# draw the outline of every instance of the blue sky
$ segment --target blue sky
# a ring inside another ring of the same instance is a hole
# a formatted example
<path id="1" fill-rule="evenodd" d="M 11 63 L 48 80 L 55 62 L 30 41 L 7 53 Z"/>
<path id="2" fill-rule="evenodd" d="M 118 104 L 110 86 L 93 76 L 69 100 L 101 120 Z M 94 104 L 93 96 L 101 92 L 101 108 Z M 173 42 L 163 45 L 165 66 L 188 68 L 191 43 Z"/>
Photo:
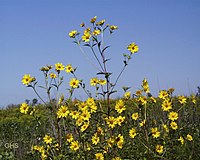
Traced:
<path id="1" fill-rule="evenodd" d="M 196 87 L 200 85 L 199 65 L 200 53 L 200 19 L 200 0 L 161 0 L 142 0 L 109 0 L 94 1 L 62 0 L 0 0 L 0 58 L 0 70 L 1 74 L 0 87 L 0 106 L 5 106 L 9 104 L 16 104 L 21 103 L 26 99 L 31 99 L 36 98 L 32 90 L 22 85 L 21 80 L 24 74 L 29 73 L 37 78 L 40 84 L 43 84 L 42 74 L 38 69 L 47 64 L 53 64 L 60 62 L 78 67 L 77 74 L 82 79 L 89 85 L 89 79 L 95 76 L 96 71 L 84 58 L 79 49 L 68 36 L 69 32 L 74 29 L 80 30 L 79 24 L 83 22 L 88 23 L 92 17 L 97 16 L 99 20 L 106 19 L 107 23 L 116 25 L 120 28 L 111 36 L 107 36 L 107 44 L 112 46 L 108 51 L 108 55 L 112 60 L 109 64 L 114 78 L 120 70 L 123 65 L 122 60 L 122 53 L 127 52 L 126 48 L 129 43 L 134 42 L 138 44 L 140 49 L 138 53 L 134 55 L 128 67 L 121 78 L 117 87 L 118 91 L 115 96 L 122 95 L 122 86 L 131 86 L 133 92 L 140 87 L 142 81 L 145 77 L 149 81 L 150 89 L 153 95 L 157 96 L 159 90 L 174 87 L 176 94 L 181 94 L 188 95 L 196 92 Z M 62 92 L 67 96 L 66 88 L 68 87 L 69 75 L 65 75 L 65 81 Z M 83 91 L 77 91 L 75 96 L 81 99 L 85 97 Z M 44 97 L 46 95 L 40 90 L 39 90 Z M 94 90 L 90 86 L 89 89 Z"/>

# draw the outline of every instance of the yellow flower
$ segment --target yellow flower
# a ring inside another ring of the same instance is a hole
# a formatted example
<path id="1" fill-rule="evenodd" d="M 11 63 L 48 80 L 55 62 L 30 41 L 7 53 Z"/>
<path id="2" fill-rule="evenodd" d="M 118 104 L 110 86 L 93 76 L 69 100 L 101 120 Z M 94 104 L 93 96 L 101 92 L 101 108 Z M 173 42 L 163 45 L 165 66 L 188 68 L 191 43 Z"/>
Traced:
<path id="1" fill-rule="evenodd" d="M 82 116 L 83 120 L 88 121 L 89 121 L 89 120 L 91 116 L 90 112 L 86 110 L 84 110 L 81 115 L 81 118 Z"/>
<path id="2" fill-rule="evenodd" d="M 118 135 L 116 138 L 116 140 L 118 148 L 122 149 L 124 141 L 123 135 L 119 134 Z"/>
<path id="3" fill-rule="evenodd" d="M 49 76 L 50 74 L 50 78 L 54 79 L 58 76 L 54 73 L 50 73 Z"/>
<path id="4" fill-rule="evenodd" d="M 84 34 L 90 33 L 91 29 L 90 28 L 86 28 L 84 31 Z"/>
<path id="5" fill-rule="evenodd" d="M 96 132 L 92 137 L 92 144 L 97 145 L 98 144 L 100 139 L 99 138 Z"/>
<path id="6" fill-rule="evenodd" d="M 181 144 L 184 144 L 184 139 L 181 135 L 180 138 L 177 140 L 181 142 Z"/>
<path id="7" fill-rule="evenodd" d="M 66 67 L 66 72 L 69 73 L 74 71 L 74 69 L 73 69 L 71 64 L 68 64 Z"/>
<path id="8" fill-rule="evenodd" d="M 90 106 L 95 105 L 95 103 L 94 98 L 88 98 L 86 101 L 86 103 Z"/>
<path id="9" fill-rule="evenodd" d="M 116 103 L 115 108 L 115 109 L 118 113 L 122 113 L 125 109 L 126 111 L 126 108 L 123 101 L 121 100 L 120 100 Z"/>
<path id="10" fill-rule="evenodd" d="M 131 92 L 126 92 L 124 95 L 125 100 L 126 99 L 129 99 L 131 95 Z"/>
<path id="11" fill-rule="evenodd" d="M 168 97 L 168 95 L 167 91 L 163 90 L 162 89 L 159 93 L 159 96 L 158 97 L 162 99 L 164 99 Z"/>
<path id="12" fill-rule="evenodd" d="M 32 150 L 34 150 L 39 151 L 41 147 L 42 146 L 40 146 L 34 145 L 36 146 L 32 146 Z"/>
<path id="13" fill-rule="evenodd" d="M 112 147 L 115 141 L 116 140 L 112 137 L 108 139 L 107 142 L 109 147 Z"/>
<path id="14" fill-rule="evenodd" d="M 92 34 L 96 36 L 100 34 L 101 33 L 100 30 L 94 30 Z"/>
<path id="15" fill-rule="evenodd" d="M 41 153 L 44 153 L 45 151 L 44 146 L 36 146 L 38 145 L 34 146 L 33 145 L 32 150 L 35 150 Z"/>
<path id="16" fill-rule="evenodd" d="M 79 86 L 80 81 L 79 80 L 75 78 L 71 78 L 69 83 L 70 87 L 74 88 L 78 88 Z"/>
<path id="17" fill-rule="evenodd" d="M 69 113 L 68 107 L 64 106 L 62 106 L 58 109 L 57 113 L 57 117 L 60 118 L 67 117 Z"/>
<path id="18" fill-rule="evenodd" d="M 83 132 L 88 128 L 89 124 L 88 122 L 86 123 L 84 123 L 81 127 L 81 132 Z"/>
<path id="19" fill-rule="evenodd" d="M 96 112 L 97 108 L 97 106 L 95 105 L 91 105 L 90 108 L 91 110 L 90 111 L 91 113 Z"/>
<path id="20" fill-rule="evenodd" d="M 79 116 L 77 120 L 76 119 L 76 124 L 77 126 L 81 126 L 82 125 L 84 121 L 82 116 Z"/>
<path id="21" fill-rule="evenodd" d="M 185 104 L 187 99 L 183 96 L 178 96 L 178 100 L 181 104 Z"/>
<path id="22" fill-rule="evenodd" d="M 155 128 L 151 128 L 151 131 L 153 138 L 157 138 L 160 137 L 160 132 L 159 132 L 157 127 Z"/>
<path id="23" fill-rule="evenodd" d="M 171 128 L 174 130 L 176 130 L 178 127 L 177 123 L 172 121 L 170 124 Z"/>
<path id="24" fill-rule="evenodd" d="M 160 153 L 159 154 L 163 153 L 163 146 L 161 145 L 156 145 L 156 152 Z"/>
<path id="25" fill-rule="evenodd" d="M 143 82 L 142 87 L 145 93 L 149 93 L 150 92 L 148 83 L 146 79 L 144 79 Z"/>
<path id="26" fill-rule="evenodd" d="M 100 127 L 98 127 L 97 130 L 97 135 L 103 135 L 103 129 Z"/>
<path id="27" fill-rule="evenodd" d="M 98 16 L 94 16 L 90 21 L 92 23 L 94 23 L 96 21 L 97 17 Z"/>
<path id="28" fill-rule="evenodd" d="M 137 90 L 135 94 L 138 96 L 139 96 L 143 93 L 142 92 L 141 90 Z"/>
<path id="29" fill-rule="evenodd" d="M 162 127 L 164 128 L 165 132 L 167 132 L 168 134 L 169 130 L 166 124 L 163 124 Z"/>
<path id="30" fill-rule="evenodd" d="M 83 111 L 86 110 L 87 110 L 88 106 L 85 102 L 81 102 L 78 106 L 79 109 Z"/>
<path id="31" fill-rule="evenodd" d="M 193 139 L 193 137 L 189 134 L 187 134 L 187 140 L 192 141 Z"/>
<path id="32" fill-rule="evenodd" d="M 100 25 L 101 27 L 105 22 L 105 18 L 104 20 L 100 20 L 102 21 L 96 23 L 96 25 Z"/>
<path id="33" fill-rule="evenodd" d="M 142 96 L 138 98 L 137 101 L 143 105 L 146 105 L 147 103 L 147 97 L 146 96 Z"/>
<path id="34" fill-rule="evenodd" d="M 90 85 L 92 86 L 96 86 L 98 84 L 98 80 L 95 76 L 95 78 L 90 79 Z"/>
<path id="35" fill-rule="evenodd" d="M 72 118 L 73 119 L 77 119 L 79 116 L 79 112 L 77 111 L 71 111 L 71 113 L 69 114 Z"/>
<path id="36" fill-rule="evenodd" d="M 67 142 L 71 143 L 74 139 L 72 134 L 70 133 L 69 132 L 66 136 L 66 138 Z"/>
<path id="37" fill-rule="evenodd" d="M 46 71 L 47 72 L 51 69 L 47 67 L 43 67 L 39 69 L 42 71 Z"/>
<path id="38" fill-rule="evenodd" d="M 60 105 L 64 100 L 64 95 L 62 94 L 59 99 L 58 104 Z"/>
<path id="39" fill-rule="evenodd" d="M 35 78 L 30 76 L 30 74 L 25 74 L 22 79 L 22 83 L 25 85 L 28 85 L 32 82 L 36 80 Z"/>
<path id="40" fill-rule="evenodd" d="M 71 141 L 70 149 L 74 151 L 78 150 L 80 146 L 79 147 L 79 142 L 77 141 L 73 141 L 72 143 Z"/>
<path id="41" fill-rule="evenodd" d="M 20 111 L 22 113 L 27 114 L 29 108 L 28 104 L 24 102 L 24 103 L 21 104 Z"/>
<path id="42" fill-rule="evenodd" d="M 173 88 L 169 88 L 168 91 L 169 94 L 172 94 L 173 93 L 175 89 Z"/>
<path id="43" fill-rule="evenodd" d="M 77 34 L 77 30 L 72 30 L 69 34 L 70 38 L 75 38 L 75 37 Z"/>
<path id="44" fill-rule="evenodd" d="M 100 85 L 105 85 L 106 84 L 106 80 L 102 79 L 99 79 L 98 82 Z"/>
<path id="45" fill-rule="evenodd" d="M 105 119 L 109 127 L 114 128 L 117 123 L 117 122 L 116 118 L 115 118 L 111 116 L 112 117 L 106 118 Z"/>
<path id="46" fill-rule="evenodd" d="M 118 26 L 112 25 L 110 27 L 111 30 L 114 30 L 118 29 Z"/>
<path id="47" fill-rule="evenodd" d="M 54 149 L 58 151 L 59 149 L 60 148 L 58 143 L 54 144 L 53 147 L 56 148 Z"/>
<path id="48" fill-rule="evenodd" d="M 124 117 L 120 116 L 116 118 L 117 123 L 120 127 L 121 125 L 121 123 L 123 123 L 125 119 L 125 115 Z"/>
<path id="49" fill-rule="evenodd" d="M 169 119 L 173 121 L 178 119 L 178 113 L 176 112 L 170 112 L 168 116 L 168 120 Z"/>
<path id="50" fill-rule="evenodd" d="M 95 156 L 96 160 L 104 160 L 104 157 L 102 153 L 96 153 Z"/>
<path id="51" fill-rule="evenodd" d="M 146 120 L 144 120 L 139 123 L 140 127 L 142 127 L 146 124 Z"/>
<path id="52" fill-rule="evenodd" d="M 137 120 L 139 116 L 137 111 L 136 113 L 134 113 L 132 114 L 132 118 L 133 120 Z"/>
<path id="53" fill-rule="evenodd" d="M 196 102 L 195 95 L 192 95 L 191 97 L 192 103 L 196 104 Z"/>
<path id="54" fill-rule="evenodd" d="M 82 36 L 82 40 L 85 42 L 89 42 L 90 40 L 91 34 L 88 32 L 84 33 L 84 35 Z"/>
<path id="55" fill-rule="evenodd" d="M 45 135 L 45 137 L 43 139 L 46 144 L 51 144 L 53 139 L 48 135 Z"/>
<path id="56" fill-rule="evenodd" d="M 55 69 L 57 72 L 61 72 L 60 71 L 65 69 L 64 65 L 61 63 L 56 63 L 55 65 Z"/>
<path id="57" fill-rule="evenodd" d="M 172 109 L 172 101 L 171 103 L 169 99 L 165 99 L 162 104 L 162 107 L 163 111 L 170 111 L 168 110 Z"/>
<path id="58" fill-rule="evenodd" d="M 47 157 L 47 155 L 43 152 L 42 151 L 41 158 L 43 160 L 45 160 Z"/>
<path id="59" fill-rule="evenodd" d="M 82 23 L 81 22 L 80 27 L 84 27 L 85 25 L 86 24 Z"/>
<path id="60" fill-rule="evenodd" d="M 135 138 L 136 134 L 137 136 L 136 129 L 135 128 L 131 128 L 133 129 L 129 130 L 129 134 L 131 138 Z"/>
<path id="61" fill-rule="evenodd" d="M 137 52 L 138 52 L 139 48 L 135 43 L 132 43 L 128 45 L 127 49 L 133 54 Z"/>
<path id="62" fill-rule="evenodd" d="M 154 97 L 150 97 L 151 101 L 154 103 L 156 103 L 156 99 Z"/>

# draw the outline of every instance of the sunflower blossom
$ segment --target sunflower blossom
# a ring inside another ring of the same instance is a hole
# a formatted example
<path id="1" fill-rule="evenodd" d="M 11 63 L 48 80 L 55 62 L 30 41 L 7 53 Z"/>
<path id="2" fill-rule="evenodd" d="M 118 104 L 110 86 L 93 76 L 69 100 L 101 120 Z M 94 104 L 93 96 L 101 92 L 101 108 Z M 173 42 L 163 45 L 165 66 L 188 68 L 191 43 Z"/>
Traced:
<path id="1" fill-rule="evenodd" d="M 53 139 L 48 135 L 45 135 L 45 137 L 43 139 L 46 144 L 51 144 Z"/>
<path id="2" fill-rule="evenodd" d="M 71 38 L 75 38 L 75 37 L 77 34 L 77 30 L 72 30 L 69 34 L 70 39 Z"/>
<path id="3" fill-rule="evenodd" d="M 178 113 L 176 112 L 170 112 L 168 116 L 168 120 L 169 119 L 173 121 L 178 119 Z"/>
<path id="4" fill-rule="evenodd" d="M 79 142 L 77 141 L 72 141 L 70 147 L 70 149 L 74 151 L 78 150 L 80 146 L 79 147 Z"/>
<path id="5" fill-rule="evenodd" d="M 184 144 L 184 139 L 181 135 L 180 138 L 177 140 L 181 142 L 181 144 Z"/>
<path id="6" fill-rule="evenodd" d="M 156 128 L 152 128 L 151 131 L 153 138 L 157 138 L 160 137 L 160 131 L 159 133 L 157 126 Z"/>
<path id="7" fill-rule="evenodd" d="M 171 128 L 174 130 L 178 129 L 178 127 L 177 123 L 172 121 L 170 124 Z"/>
<path id="8" fill-rule="evenodd" d="M 126 111 L 126 108 L 123 101 L 121 100 L 120 100 L 116 103 L 115 108 L 115 109 L 118 113 L 122 113 L 125 109 Z"/>
<path id="9" fill-rule="evenodd" d="M 136 134 L 137 136 L 136 129 L 135 128 L 131 128 L 133 129 L 129 130 L 129 135 L 131 138 L 135 138 Z"/>
<path id="10" fill-rule="evenodd" d="M 108 126 L 112 128 L 114 128 L 117 123 L 117 122 L 116 118 L 111 116 L 112 117 L 106 118 L 105 119 L 106 121 Z"/>
<path id="11" fill-rule="evenodd" d="M 137 120 L 139 116 L 138 112 L 132 114 L 132 118 L 133 120 Z"/>
<path id="12" fill-rule="evenodd" d="M 57 117 L 60 118 L 67 117 L 69 113 L 68 107 L 64 106 L 61 106 L 58 111 L 57 113 Z"/>
<path id="13" fill-rule="evenodd" d="M 189 134 L 187 134 L 187 140 L 192 141 L 193 139 L 193 137 Z"/>
<path id="14" fill-rule="evenodd" d="M 139 48 L 135 43 L 132 43 L 128 45 L 127 49 L 133 54 L 137 52 L 138 52 Z"/>
<path id="15" fill-rule="evenodd" d="M 25 85 L 29 85 L 30 83 L 35 81 L 36 79 L 35 78 L 30 76 L 30 74 L 25 74 L 22 79 L 22 83 Z"/>
<path id="16" fill-rule="evenodd" d="M 65 69 L 65 66 L 61 63 L 56 63 L 55 65 L 55 69 L 57 72 L 61 72 L 60 71 Z"/>
<path id="17" fill-rule="evenodd" d="M 75 71 L 74 70 L 71 64 L 69 64 L 66 66 L 66 70 L 64 70 L 68 73 Z"/>
<path id="18" fill-rule="evenodd" d="M 156 145 L 156 152 L 160 153 L 159 154 L 163 153 L 163 146 L 161 145 Z"/>
<path id="19" fill-rule="evenodd" d="M 75 78 L 71 78 L 69 83 L 70 87 L 74 88 L 78 88 L 79 86 L 80 81 L 79 80 Z"/>
<path id="20" fill-rule="evenodd" d="M 28 104 L 24 102 L 24 103 L 21 104 L 20 111 L 22 113 L 27 114 L 29 108 Z"/>
<path id="21" fill-rule="evenodd" d="M 93 137 L 92 135 L 92 144 L 97 145 L 98 144 L 100 140 L 96 132 Z"/>
<path id="22" fill-rule="evenodd" d="M 95 156 L 96 160 L 104 160 L 104 157 L 102 153 L 96 153 Z"/>

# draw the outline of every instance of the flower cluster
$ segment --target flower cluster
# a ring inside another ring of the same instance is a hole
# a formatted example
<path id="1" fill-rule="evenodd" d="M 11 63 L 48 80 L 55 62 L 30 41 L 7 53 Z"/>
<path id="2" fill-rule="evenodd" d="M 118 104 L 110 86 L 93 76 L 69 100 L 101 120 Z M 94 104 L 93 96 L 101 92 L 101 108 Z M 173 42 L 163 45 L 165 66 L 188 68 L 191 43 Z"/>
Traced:
<path id="1" fill-rule="evenodd" d="M 109 96 L 116 92 L 115 87 L 124 70 L 127 66 L 134 53 L 139 52 L 139 47 L 134 43 L 130 43 L 127 47 L 129 54 L 123 54 L 123 66 L 116 79 L 112 82 L 112 72 L 109 72 L 107 63 L 110 59 L 106 57 L 105 53 L 110 46 L 105 44 L 104 35 L 107 29 L 111 35 L 119 26 L 106 24 L 106 20 L 97 21 L 97 15 L 90 20 L 91 27 L 87 27 L 85 23 L 81 23 L 82 33 L 76 30 L 72 30 L 69 35 L 80 48 L 83 54 L 86 55 L 82 47 L 89 47 L 97 63 L 93 64 L 98 71 L 97 75 L 91 78 L 88 83 L 96 89 L 95 94 L 96 98 L 86 89 L 87 85 L 76 75 L 76 69 L 70 64 L 65 66 L 61 63 L 57 63 L 53 66 L 49 65 L 45 66 L 40 69 L 43 73 L 45 80 L 45 86 L 39 86 L 47 92 L 49 102 L 43 99 L 36 90 L 37 83 L 36 78 L 32 77 L 28 74 L 24 75 L 21 82 L 26 86 L 32 88 L 44 104 L 48 119 L 51 125 L 45 131 L 45 135 L 39 135 L 41 140 L 32 146 L 33 153 L 39 153 L 41 159 L 91 159 L 102 160 L 106 159 L 110 160 L 133 159 L 158 159 L 167 159 L 173 157 L 173 147 L 185 145 L 185 150 L 192 145 L 193 139 L 193 133 L 188 131 L 186 126 L 182 125 L 182 121 L 187 121 L 182 112 L 190 101 L 193 106 L 197 103 L 195 95 L 188 98 L 184 96 L 173 97 L 174 89 L 161 90 L 157 98 L 151 94 L 149 84 L 146 78 L 142 81 L 141 88 L 132 93 L 129 91 L 130 87 L 123 87 L 125 92 L 122 98 L 112 100 Z M 69 80 L 68 95 L 58 93 L 59 89 L 64 80 L 63 71 L 72 76 Z M 35 117 L 36 113 L 31 106 L 26 103 L 22 103 L 20 110 L 21 113 L 31 115 Z M 72 99 L 73 93 L 79 89 L 83 89 L 88 97 L 84 100 Z M 56 88 L 52 96 L 52 88 Z M 56 92 L 55 99 L 51 99 Z M 41 121 L 38 117 L 37 122 Z M 140 154 L 137 155 L 135 151 Z"/>

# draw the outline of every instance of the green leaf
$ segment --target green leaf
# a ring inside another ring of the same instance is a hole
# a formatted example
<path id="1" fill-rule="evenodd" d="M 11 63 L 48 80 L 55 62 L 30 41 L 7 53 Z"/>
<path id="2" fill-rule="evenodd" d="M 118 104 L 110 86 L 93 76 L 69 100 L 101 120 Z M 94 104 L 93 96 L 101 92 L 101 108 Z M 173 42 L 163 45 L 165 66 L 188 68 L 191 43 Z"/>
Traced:
<path id="1" fill-rule="evenodd" d="M 92 36 L 93 40 L 94 41 L 98 42 L 97 38 L 94 36 Z"/>
<path id="2" fill-rule="evenodd" d="M 90 47 L 90 44 L 87 43 L 87 44 L 82 45 L 84 46 Z"/>
<path id="3" fill-rule="evenodd" d="M 103 72 L 98 72 L 97 75 L 101 75 L 104 74 L 105 76 L 105 73 Z"/>
<path id="4" fill-rule="evenodd" d="M 37 86 L 44 89 L 47 89 L 43 86 Z"/>
<path id="5" fill-rule="evenodd" d="M 102 53 L 108 48 L 111 46 L 106 46 L 102 51 Z"/>
<path id="6" fill-rule="evenodd" d="M 117 90 L 115 90 L 111 92 L 110 91 L 110 95 L 117 92 Z"/>
<path id="7" fill-rule="evenodd" d="M 98 44 L 96 43 L 95 43 L 91 46 L 93 47 Z"/>
<path id="8" fill-rule="evenodd" d="M 107 59 L 102 62 L 104 63 L 108 61 L 112 59 Z"/>
<path id="9" fill-rule="evenodd" d="M 100 49 L 101 44 L 101 40 L 99 43 L 98 41 L 98 48 Z"/>
<path id="10" fill-rule="evenodd" d="M 125 92 L 131 88 L 132 87 L 128 87 L 124 86 L 122 88 L 124 91 Z"/>

